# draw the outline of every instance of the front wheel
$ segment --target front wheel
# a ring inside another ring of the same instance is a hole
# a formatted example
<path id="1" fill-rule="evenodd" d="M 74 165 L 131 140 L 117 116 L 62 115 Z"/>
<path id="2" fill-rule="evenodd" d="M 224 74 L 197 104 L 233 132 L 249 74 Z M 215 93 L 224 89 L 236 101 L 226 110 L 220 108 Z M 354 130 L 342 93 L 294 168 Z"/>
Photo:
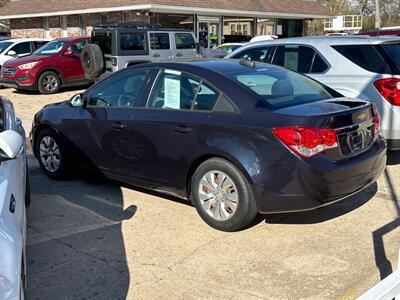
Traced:
<path id="1" fill-rule="evenodd" d="M 52 94 L 57 93 L 60 89 L 61 82 L 59 76 L 55 72 L 51 71 L 47 71 L 40 75 L 40 76 L 38 80 L 38 88 L 40 93 L 43 94 Z"/>
<path id="2" fill-rule="evenodd" d="M 229 232 L 238 231 L 244 229 L 254 220 L 257 215 L 257 210 L 252 189 L 248 181 L 241 171 L 231 163 L 221 158 L 214 158 L 206 161 L 199 166 L 192 179 L 191 190 L 192 200 L 199 214 L 207 224 L 216 229 Z"/>
<path id="3" fill-rule="evenodd" d="M 40 164 L 43 170 L 49 178 L 54 179 L 60 179 L 65 177 L 66 173 L 66 169 L 65 158 L 63 154 L 63 149 L 61 148 L 59 136 L 51 129 L 45 129 L 38 133 L 35 146 L 35 150 Z"/>

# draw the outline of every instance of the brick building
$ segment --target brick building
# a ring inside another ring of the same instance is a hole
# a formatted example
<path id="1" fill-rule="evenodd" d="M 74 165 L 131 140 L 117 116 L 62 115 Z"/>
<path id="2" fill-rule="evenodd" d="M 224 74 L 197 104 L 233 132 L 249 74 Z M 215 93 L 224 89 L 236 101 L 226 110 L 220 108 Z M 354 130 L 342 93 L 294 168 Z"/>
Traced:
<path id="1" fill-rule="evenodd" d="M 63 1 L 54 0 L 12 0 L 0 10 L 0 19 L 9 22 L 12 37 L 41 37 L 54 38 L 66 36 L 90 35 L 93 25 L 102 22 L 138 21 L 159 23 L 165 27 L 174 27 L 187 28 L 193 30 L 199 39 L 206 34 L 209 38 L 212 34 L 221 44 L 225 35 L 244 35 L 273 34 L 283 37 L 304 35 L 306 20 L 329 18 L 327 10 L 318 4 L 316 0 L 215 0 L 211 1 L 197 0 L 74 0 Z"/>

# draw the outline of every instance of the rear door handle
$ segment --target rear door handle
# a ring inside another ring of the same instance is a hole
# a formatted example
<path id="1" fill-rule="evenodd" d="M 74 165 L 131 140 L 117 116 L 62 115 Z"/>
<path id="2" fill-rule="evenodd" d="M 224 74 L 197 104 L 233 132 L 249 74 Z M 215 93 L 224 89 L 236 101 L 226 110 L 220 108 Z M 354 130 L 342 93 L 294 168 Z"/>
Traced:
<path id="1" fill-rule="evenodd" d="M 116 122 L 113 124 L 113 128 L 119 130 L 125 129 L 127 125 L 120 122 Z"/>
<path id="2" fill-rule="evenodd" d="M 176 56 L 178 57 L 182 57 L 184 55 L 181 53 L 177 53 Z"/>
<path id="3" fill-rule="evenodd" d="M 182 133 L 186 134 L 191 132 L 192 130 L 192 128 L 190 128 L 184 125 L 181 125 L 176 127 L 175 126 L 174 131 L 178 133 Z"/>
<path id="4" fill-rule="evenodd" d="M 157 58 L 161 56 L 160 54 L 156 53 L 152 55 L 154 56 L 153 57 Z"/>

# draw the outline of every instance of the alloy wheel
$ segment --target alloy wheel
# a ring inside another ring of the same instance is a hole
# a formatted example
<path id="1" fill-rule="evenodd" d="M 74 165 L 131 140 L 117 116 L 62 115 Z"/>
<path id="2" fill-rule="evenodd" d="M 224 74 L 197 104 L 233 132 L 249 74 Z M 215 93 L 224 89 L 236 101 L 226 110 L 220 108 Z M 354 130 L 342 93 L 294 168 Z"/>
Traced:
<path id="1" fill-rule="evenodd" d="M 46 136 L 41 140 L 39 147 L 40 151 L 40 158 L 43 165 L 46 169 L 48 171 L 52 173 L 57 172 L 60 166 L 61 158 L 60 151 L 58 146 L 56 142 L 52 137 Z"/>
<path id="2" fill-rule="evenodd" d="M 57 90 L 58 86 L 58 79 L 54 76 L 56 75 L 49 74 L 44 77 L 42 81 L 42 85 L 45 90 L 49 92 L 53 92 Z"/>
<path id="3" fill-rule="evenodd" d="M 236 185 L 230 177 L 224 173 L 219 171 L 210 171 L 205 174 L 200 181 L 198 192 L 201 204 L 204 211 L 214 219 L 218 221 L 225 221 L 231 218 L 235 213 L 237 209 L 239 201 L 238 191 Z"/>

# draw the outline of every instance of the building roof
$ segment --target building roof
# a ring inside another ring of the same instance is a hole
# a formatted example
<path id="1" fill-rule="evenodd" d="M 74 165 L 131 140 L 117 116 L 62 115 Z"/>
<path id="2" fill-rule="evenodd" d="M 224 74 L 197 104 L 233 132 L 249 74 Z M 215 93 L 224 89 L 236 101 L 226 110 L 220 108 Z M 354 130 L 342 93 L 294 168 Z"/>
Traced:
<path id="1" fill-rule="evenodd" d="M 201 0 L 96 0 L 70 0 L 66 1 L 52 0 L 12 0 L 0 9 L 0 19 L 5 19 L 59 15 L 65 15 L 114 11 L 137 10 L 149 10 L 155 12 L 161 12 L 203 13 L 214 14 L 268 17 L 324 18 L 329 16 L 328 10 L 320 5 L 316 0 L 211 0 L 207 1 Z"/>

